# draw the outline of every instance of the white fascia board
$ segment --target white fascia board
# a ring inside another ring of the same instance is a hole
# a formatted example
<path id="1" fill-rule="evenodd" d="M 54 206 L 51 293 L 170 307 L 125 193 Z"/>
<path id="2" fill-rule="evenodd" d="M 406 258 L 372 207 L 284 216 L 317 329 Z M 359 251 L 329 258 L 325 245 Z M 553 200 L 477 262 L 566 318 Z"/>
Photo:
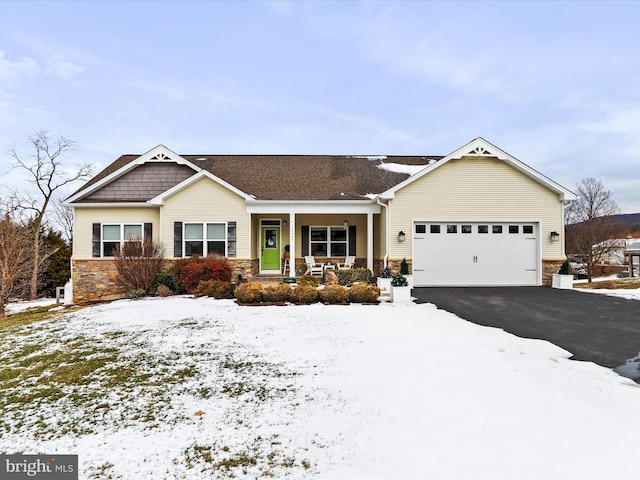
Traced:
<path id="1" fill-rule="evenodd" d="M 380 213 L 380 206 L 368 200 L 321 201 L 309 201 L 253 200 L 247 201 L 247 213 L 256 214 L 273 214 L 285 212 L 293 214 L 353 214 Z"/>
<path id="2" fill-rule="evenodd" d="M 568 201 L 577 199 L 575 194 L 509 154 L 482 138 L 478 137 L 470 142 L 400 183 L 394 187 L 384 192 L 380 196 L 384 199 L 390 199 L 394 198 L 396 192 L 425 175 L 436 169 L 441 167 L 450 161 L 455 159 L 459 159 L 465 156 L 494 157 L 506 162 L 517 170 L 557 193 L 560 201 Z"/>
<path id="3" fill-rule="evenodd" d="M 202 168 L 190 162 L 163 145 L 159 145 L 155 147 L 94 184 L 76 195 L 67 199 L 65 203 L 71 203 L 81 199 L 92 193 L 137 167 L 155 158 L 155 161 L 176 163 L 180 165 L 185 165 L 191 168 L 196 172 L 202 171 Z"/>
<path id="4" fill-rule="evenodd" d="M 154 205 L 164 205 L 165 199 L 173 195 L 199 180 L 203 178 L 208 178 L 218 184 L 240 196 L 247 201 L 253 199 L 252 196 L 242 191 L 225 181 L 205 170 L 201 169 L 199 172 L 157 196 L 148 201 L 149 204 Z"/>
<path id="5" fill-rule="evenodd" d="M 147 202 L 105 202 L 83 203 L 68 204 L 67 202 L 64 202 L 63 205 L 72 208 L 156 208 L 159 206 L 150 204 Z"/>

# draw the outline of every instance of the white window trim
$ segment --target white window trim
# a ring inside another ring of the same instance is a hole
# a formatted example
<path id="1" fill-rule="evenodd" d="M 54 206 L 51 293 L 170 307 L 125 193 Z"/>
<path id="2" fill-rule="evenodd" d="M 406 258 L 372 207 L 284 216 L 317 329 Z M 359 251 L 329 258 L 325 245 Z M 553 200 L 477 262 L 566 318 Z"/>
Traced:
<path id="1" fill-rule="evenodd" d="M 210 241 L 224 241 L 224 256 L 227 257 L 228 251 L 228 222 L 217 221 L 197 222 L 192 222 L 188 221 L 183 223 L 182 228 L 183 233 L 182 236 L 182 246 L 183 258 L 191 258 L 191 256 L 187 256 L 186 251 L 186 241 L 203 241 L 203 252 L 202 256 L 204 257 L 208 256 L 207 245 L 208 240 L 206 237 L 207 225 L 213 224 L 218 225 L 224 225 L 224 240 L 216 239 Z M 200 240 L 186 238 L 186 225 L 195 225 L 202 225 L 204 238 Z"/>
<path id="2" fill-rule="evenodd" d="M 120 248 L 123 248 L 124 243 L 131 240 L 124 239 L 124 234 L 125 226 L 139 226 L 141 235 L 140 240 L 141 242 L 144 238 L 144 223 L 101 223 L 100 239 L 101 243 L 100 246 L 100 253 L 102 258 L 116 258 L 113 256 L 109 256 L 104 254 L 104 244 L 116 242 L 116 240 L 104 240 L 104 226 L 118 226 L 120 230 L 120 238 L 119 240 Z"/>
<path id="3" fill-rule="evenodd" d="M 331 258 L 335 256 L 332 255 L 332 244 L 345 244 L 345 255 L 338 255 L 334 257 L 338 257 L 349 256 L 349 229 L 339 225 L 309 225 L 309 253 L 313 256 L 312 249 L 312 245 L 315 244 L 323 244 L 323 243 L 327 245 L 327 257 Z M 327 241 L 313 241 L 311 231 L 315 228 L 325 228 L 327 231 Z M 344 241 L 331 241 L 331 228 L 345 230 L 346 237 Z"/>

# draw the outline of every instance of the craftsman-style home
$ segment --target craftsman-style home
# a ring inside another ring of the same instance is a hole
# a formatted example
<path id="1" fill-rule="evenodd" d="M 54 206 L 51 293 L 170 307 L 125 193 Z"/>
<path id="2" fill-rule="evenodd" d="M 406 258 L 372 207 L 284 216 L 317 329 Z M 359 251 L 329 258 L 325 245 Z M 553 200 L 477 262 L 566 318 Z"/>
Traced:
<path id="1" fill-rule="evenodd" d="M 121 294 L 115 284 L 114 248 L 124 242 L 149 237 L 164 245 L 167 260 L 214 253 L 225 255 L 234 266 L 236 279 L 278 274 L 293 276 L 306 272 L 305 257 L 312 256 L 319 262 L 344 262 L 347 257 L 355 257 L 355 265 L 369 268 L 376 274 L 385 264 L 396 270 L 403 257 L 410 263 L 415 286 L 458 285 L 544 285 L 564 259 L 564 207 L 575 197 L 572 192 L 480 137 L 445 156 L 225 155 L 180 155 L 161 145 L 141 155 L 122 155 L 65 201 L 75 212 L 72 272 L 74 302 L 113 298 Z"/>

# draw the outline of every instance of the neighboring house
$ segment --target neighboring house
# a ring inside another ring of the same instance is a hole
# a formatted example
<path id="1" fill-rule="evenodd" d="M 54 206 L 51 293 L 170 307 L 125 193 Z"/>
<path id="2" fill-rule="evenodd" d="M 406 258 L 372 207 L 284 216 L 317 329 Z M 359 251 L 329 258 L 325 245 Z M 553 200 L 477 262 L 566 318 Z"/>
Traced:
<path id="1" fill-rule="evenodd" d="M 318 261 L 342 261 L 346 255 L 356 255 L 356 264 L 378 272 L 386 263 L 396 270 L 403 257 L 411 264 L 415 286 L 458 285 L 545 285 L 564 259 L 564 207 L 575 198 L 573 193 L 480 137 L 445 156 L 210 155 L 179 155 L 161 145 L 142 155 L 123 155 L 65 201 L 75 212 L 72 276 L 75 302 L 112 298 L 120 294 L 115 283 L 116 273 L 112 259 L 113 248 L 127 240 L 148 236 L 165 246 L 167 260 L 198 254 L 220 253 L 228 257 L 235 270 L 235 278 L 281 273 L 286 245 L 289 249 L 296 275 L 305 272 L 304 255 L 314 255 Z"/>

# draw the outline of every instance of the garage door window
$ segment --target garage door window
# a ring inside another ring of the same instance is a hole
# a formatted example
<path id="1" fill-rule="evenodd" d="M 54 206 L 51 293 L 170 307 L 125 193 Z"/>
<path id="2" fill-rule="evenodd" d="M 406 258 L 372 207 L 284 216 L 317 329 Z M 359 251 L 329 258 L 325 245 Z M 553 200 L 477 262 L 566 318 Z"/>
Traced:
<path id="1" fill-rule="evenodd" d="M 423 234 L 426 233 L 426 225 L 422 224 L 417 224 L 415 227 L 415 233 L 419 234 Z"/>
<path id="2" fill-rule="evenodd" d="M 501 234 L 502 232 L 502 225 L 493 225 L 492 228 L 492 233 L 495 234 Z"/>
<path id="3" fill-rule="evenodd" d="M 470 225 L 462 225 L 461 228 L 461 233 L 466 234 L 471 234 L 472 232 L 472 226 Z"/>
<path id="4" fill-rule="evenodd" d="M 430 233 L 434 234 L 438 234 L 441 233 L 441 226 L 439 225 L 430 225 Z"/>
<path id="5" fill-rule="evenodd" d="M 533 234 L 533 226 L 531 225 L 524 225 L 523 228 L 523 234 Z"/>
<path id="6" fill-rule="evenodd" d="M 450 234 L 456 234 L 457 232 L 457 225 L 447 225 L 447 233 Z"/>
<path id="7" fill-rule="evenodd" d="M 478 225 L 478 233 L 481 234 L 488 234 L 489 230 L 488 225 Z"/>
<path id="8" fill-rule="evenodd" d="M 519 232 L 519 226 L 517 225 L 510 225 L 509 228 L 509 234 L 518 234 Z"/>

